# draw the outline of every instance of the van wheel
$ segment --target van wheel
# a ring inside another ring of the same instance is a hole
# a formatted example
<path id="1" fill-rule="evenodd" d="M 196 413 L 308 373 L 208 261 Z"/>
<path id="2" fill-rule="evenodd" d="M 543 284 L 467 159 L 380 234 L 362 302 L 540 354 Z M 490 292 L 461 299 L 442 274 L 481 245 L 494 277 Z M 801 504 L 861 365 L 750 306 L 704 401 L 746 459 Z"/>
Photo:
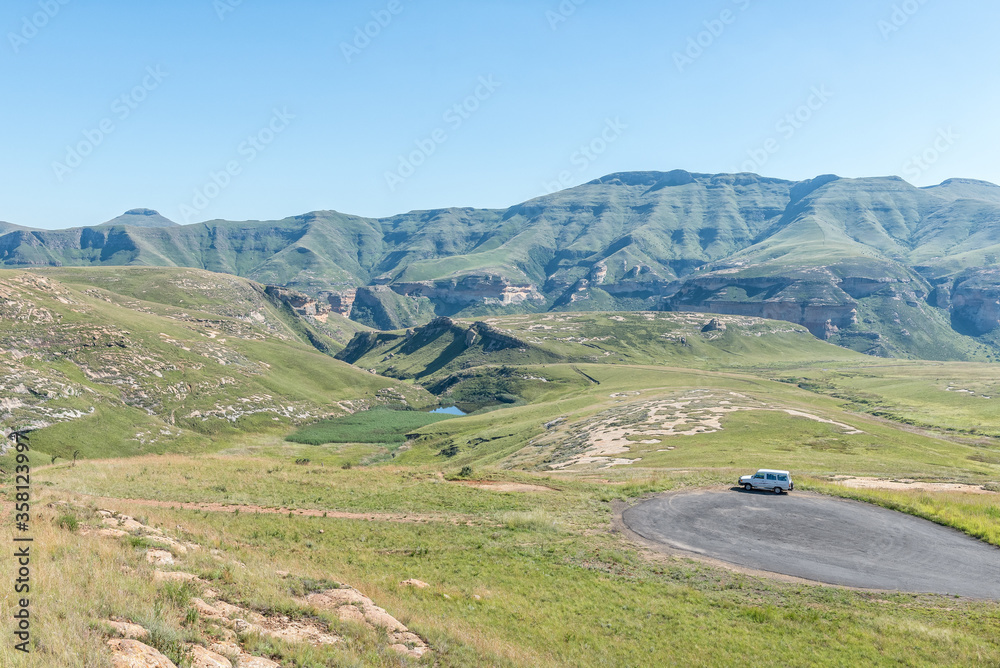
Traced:
<path id="1" fill-rule="evenodd" d="M 779 487 L 774 487 L 773 490 L 774 493 L 779 495 L 782 493 L 782 489 Z"/>
<path id="2" fill-rule="evenodd" d="M 748 483 L 746 484 L 744 484 L 744 489 L 747 491 L 752 491 L 752 485 Z"/>

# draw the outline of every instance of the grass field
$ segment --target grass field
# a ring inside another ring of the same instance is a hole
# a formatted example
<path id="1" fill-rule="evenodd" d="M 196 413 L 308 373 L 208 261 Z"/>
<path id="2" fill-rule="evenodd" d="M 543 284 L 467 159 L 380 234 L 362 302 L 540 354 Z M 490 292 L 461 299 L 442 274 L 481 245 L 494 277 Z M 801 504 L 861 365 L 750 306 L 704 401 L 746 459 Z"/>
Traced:
<path id="1" fill-rule="evenodd" d="M 298 581 L 334 580 L 359 587 L 436 648 L 433 660 L 444 666 L 724 665 L 738 661 L 751 643 L 779 647 L 810 665 L 988 665 L 1000 660 L 997 604 L 904 594 L 871 593 L 780 582 L 737 574 L 686 559 L 653 556 L 610 533 L 611 498 L 634 499 L 648 490 L 705 484 L 703 478 L 665 473 L 658 479 L 611 485 L 517 475 L 499 477 L 548 485 L 552 492 L 498 493 L 415 473 L 408 468 L 367 470 L 331 471 L 320 476 L 337 495 L 324 497 L 321 506 L 372 513 L 391 511 L 407 513 L 411 522 L 182 510 L 103 500 L 100 506 L 130 512 L 151 525 L 167 528 L 246 567 L 228 569 L 204 552 L 180 557 L 177 567 L 203 577 L 230 602 L 259 610 L 277 609 L 297 614 L 289 582 L 275 571 L 290 571 Z M 63 610 L 64 622 L 39 627 L 40 636 L 57 632 L 78 653 L 57 655 L 68 666 L 99 666 L 101 640 L 91 632 L 92 616 L 128 618 L 162 630 L 158 641 L 168 648 L 184 639 L 207 642 L 212 628 L 184 626 L 190 609 L 182 592 L 150 584 L 151 567 L 143 559 L 144 546 L 85 537 L 56 526 L 61 510 L 42 512 L 40 576 L 53 590 L 39 599 L 38 608 Z M 193 471 L 213 480 L 224 465 L 249 467 L 252 462 L 219 458 L 214 462 L 198 458 L 125 459 L 110 474 L 134 485 L 147 478 L 146 498 L 159 498 L 194 484 Z M 352 638 L 346 648 L 307 651 L 292 644 L 249 639 L 284 665 L 400 665 L 400 660 L 381 651 L 378 638 L 330 619 L 331 628 Z M 45 477 L 57 483 L 49 498 L 74 500 L 80 522 L 94 522 L 86 509 L 94 501 L 54 489 L 82 486 L 98 472 L 83 465 L 50 469 Z M 314 474 L 295 466 L 273 475 L 315 489 Z M 250 498 L 259 498 L 268 483 L 265 469 L 235 471 L 235 477 L 262 481 Z M 399 584 L 414 577 L 431 585 L 423 591 Z M 117 584 L 123 567 L 132 573 L 123 589 Z M 89 561 L 70 556 L 82 551 L 95 556 Z M 274 497 L 304 507 L 304 499 Z"/>
<path id="2" fill-rule="evenodd" d="M 419 428 L 454 417 L 450 415 L 379 409 L 374 409 L 335 419 L 322 421 L 303 427 L 287 437 L 288 441 L 311 445 L 323 445 L 333 443 L 404 443 L 407 439 L 407 434 Z"/>

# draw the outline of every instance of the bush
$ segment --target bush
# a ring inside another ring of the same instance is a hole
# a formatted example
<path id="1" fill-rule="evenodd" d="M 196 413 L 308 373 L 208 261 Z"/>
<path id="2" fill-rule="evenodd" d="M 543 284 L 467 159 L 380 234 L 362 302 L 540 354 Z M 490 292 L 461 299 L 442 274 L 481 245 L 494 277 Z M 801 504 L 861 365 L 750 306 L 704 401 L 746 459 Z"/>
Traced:
<path id="1" fill-rule="evenodd" d="M 75 533 L 79 526 L 79 522 L 75 515 L 71 513 L 67 513 L 60 516 L 56 521 L 56 525 Z"/>

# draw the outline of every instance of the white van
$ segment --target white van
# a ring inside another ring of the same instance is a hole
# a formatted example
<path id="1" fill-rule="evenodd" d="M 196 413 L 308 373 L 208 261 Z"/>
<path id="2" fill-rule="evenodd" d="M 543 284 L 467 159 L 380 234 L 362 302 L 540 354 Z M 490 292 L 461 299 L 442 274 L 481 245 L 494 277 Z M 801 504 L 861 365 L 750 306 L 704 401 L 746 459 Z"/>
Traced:
<path id="1" fill-rule="evenodd" d="M 761 469 L 753 475 L 743 476 L 739 479 L 739 485 L 748 491 L 755 489 L 772 490 L 775 494 L 780 494 L 784 491 L 790 491 L 794 488 L 789 471 Z"/>

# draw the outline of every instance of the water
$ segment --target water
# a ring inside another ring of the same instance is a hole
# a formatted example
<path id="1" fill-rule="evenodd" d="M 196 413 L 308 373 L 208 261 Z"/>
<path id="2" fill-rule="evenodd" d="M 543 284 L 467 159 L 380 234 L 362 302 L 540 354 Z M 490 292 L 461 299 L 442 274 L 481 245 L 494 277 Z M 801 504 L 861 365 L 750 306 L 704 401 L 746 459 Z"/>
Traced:
<path id="1" fill-rule="evenodd" d="M 438 414 L 445 414 L 459 416 L 464 416 L 468 414 L 466 413 L 456 407 L 452 406 L 454 407 L 441 408 L 428 412 Z"/>

